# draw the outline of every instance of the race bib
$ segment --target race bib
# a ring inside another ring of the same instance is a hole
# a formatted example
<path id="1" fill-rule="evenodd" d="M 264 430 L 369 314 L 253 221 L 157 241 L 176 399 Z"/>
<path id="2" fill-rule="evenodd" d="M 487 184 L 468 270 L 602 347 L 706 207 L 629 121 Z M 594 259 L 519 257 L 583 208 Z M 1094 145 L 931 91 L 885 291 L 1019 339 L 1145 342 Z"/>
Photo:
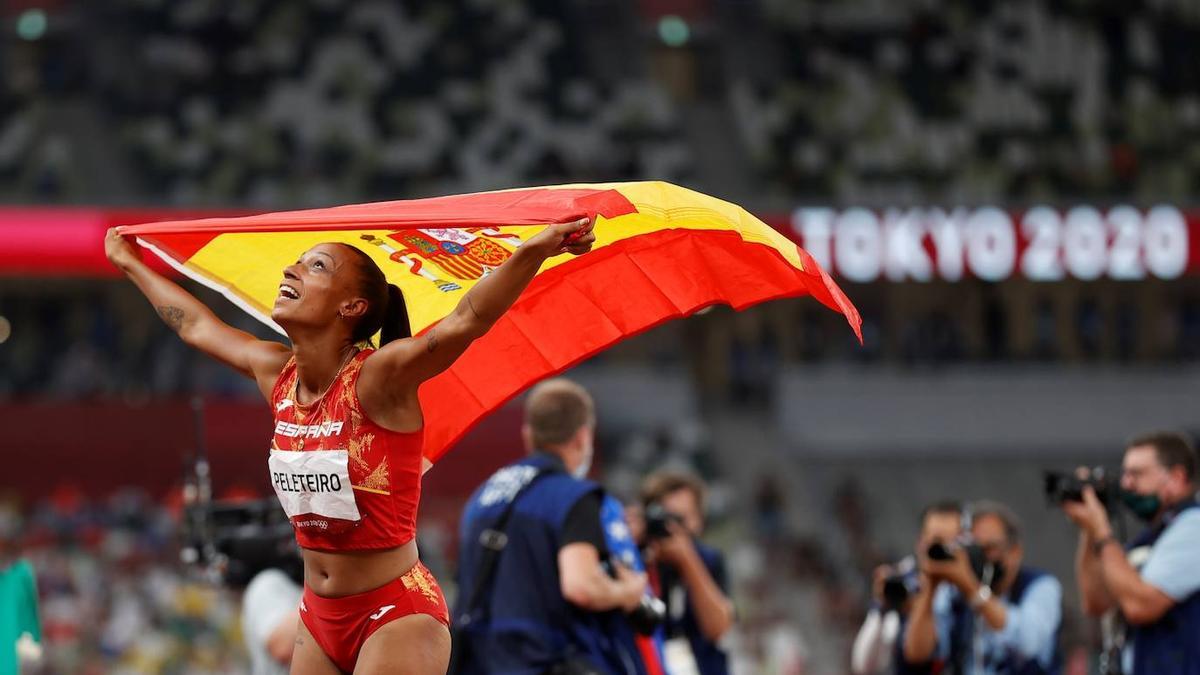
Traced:
<path id="1" fill-rule="evenodd" d="M 288 451 L 271 449 L 269 463 L 272 485 L 288 517 L 292 519 L 302 515 L 314 515 L 326 518 L 358 522 L 361 518 L 355 499 L 348 472 L 348 454 L 345 450 Z"/>

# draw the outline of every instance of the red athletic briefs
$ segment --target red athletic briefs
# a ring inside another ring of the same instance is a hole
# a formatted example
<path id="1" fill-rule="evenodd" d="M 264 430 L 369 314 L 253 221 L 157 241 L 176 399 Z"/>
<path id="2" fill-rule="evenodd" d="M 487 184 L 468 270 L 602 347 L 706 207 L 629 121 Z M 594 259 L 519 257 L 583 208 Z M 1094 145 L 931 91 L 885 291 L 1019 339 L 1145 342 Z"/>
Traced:
<path id="1" fill-rule="evenodd" d="M 347 673 L 352 672 L 363 644 L 377 630 L 390 621 L 417 614 L 427 614 L 449 627 L 449 612 L 442 592 L 435 578 L 424 565 L 418 562 L 410 571 L 381 587 L 361 594 L 334 598 L 319 597 L 306 587 L 300 603 L 301 619 L 320 647 L 339 669 Z"/>

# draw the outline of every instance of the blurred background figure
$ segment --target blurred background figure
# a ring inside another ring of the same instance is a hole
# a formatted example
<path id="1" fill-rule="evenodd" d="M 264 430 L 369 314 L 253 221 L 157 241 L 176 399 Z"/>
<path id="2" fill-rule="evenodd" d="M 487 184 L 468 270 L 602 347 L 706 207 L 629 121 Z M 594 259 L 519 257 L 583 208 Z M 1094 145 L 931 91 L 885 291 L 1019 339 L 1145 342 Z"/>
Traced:
<path id="1" fill-rule="evenodd" d="M 637 611 L 646 590 L 646 575 L 613 558 L 602 519 L 603 489 L 587 478 L 594 456 L 595 407 L 589 392 L 570 380 L 555 377 L 535 385 L 528 396 L 521 436 L 527 457 L 500 469 L 475 491 L 464 511 L 460 527 L 461 557 L 457 582 L 461 594 L 454 608 L 455 635 L 451 672 L 456 675 L 494 673 L 560 673 L 568 675 L 644 675 L 646 671 L 626 618 Z"/>
<path id="2" fill-rule="evenodd" d="M 662 468 L 698 475 L 706 485 L 704 543 L 722 552 L 735 620 L 719 641 L 733 674 L 844 675 L 874 602 L 873 572 L 912 553 L 912 514 L 941 495 L 1008 503 L 1025 524 L 1021 542 L 1033 561 L 1066 584 L 1060 644 L 1066 670 L 1096 672 L 1106 639 L 1073 582 L 1079 528 L 1043 504 L 1043 471 L 1100 465 L 1117 476 L 1130 432 L 1161 427 L 1196 436 L 1195 384 L 1200 373 L 1200 70 L 1200 14 L 1191 0 L 1126 3 L 755 0 L 308 0 L 109 0 L 13 0 L 0 6 L 0 491 L 24 515 L 18 547 L 37 577 L 43 673 L 236 673 L 252 668 L 243 590 L 183 562 L 186 458 L 201 434 L 208 445 L 213 493 L 268 497 L 260 429 L 270 422 L 239 375 L 191 355 L 102 258 L 102 232 L 115 224 L 573 182 L 665 179 L 742 204 L 810 252 L 852 297 L 865 318 L 861 348 L 838 317 L 811 302 L 782 299 L 736 314 L 723 306 L 649 331 L 572 369 L 604 412 L 594 432 L 600 457 L 592 476 L 627 504 L 638 503 L 642 478 Z M 482 423 L 426 475 L 419 527 L 422 558 L 441 580 L 452 578 L 462 551 L 454 533 L 471 490 L 519 456 L 520 406 L 512 404 Z M 226 321 L 265 339 L 272 332 L 210 291 L 183 281 Z M 1143 527 L 1123 504 L 1108 514 L 1114 537 L 1131 544 Z M 187 400 L 203 397 L 210 413 L 197 425 Z M 1191 597 L 1164 581 L 1178 608 Z"/>
<path id="3" fill-rule="evenodd" d="M 18 544 L 20 523 L 18 515 L 8 507 L 0 507 L 0 672 L 8 673 L 31 672 L 42 661 L 42 627 L 38 609 L 38 596 L 34 570 L 29 561 L 22 557 Z"/>
<path id="4" fill-rule="evenodd" d="M 1058 642 L 1062 613 L 1062 585 L 1047 572 L 1023 565 L 1024 549 L 1021 540 L 1021 525 L 1010 508 L 996 502 L 979 501 L 970 505 L 970 539 L 938 545 L 918 553 L 923 584 L 910 611 L 903 644 L 903 659 L 908 666 L 931 664 L 932 670 L 983 675 L 1018 672 L 1029 673 L 1059 673 L 1063 664 Z"/>
<path id="5" fill-rule="evenodd" d="M 271 568 L 258 573 L 246 587 L 243 598 L 241 620 L 246 648 L 250 658 L 252 675 L 272 675 L 288 673 L 297 634 L 298 609 L 303 586 L 280 569 Z"/>
<path id="6" fill-rule="evenodd" d="M 897 641 L 912 605 L 913 598 L 920 592 L 922 580 L 919 568 L 919 557 L 927 554 L 933 544 L 952 545 L 960 537 L 963 515 L 961 505 L 954 501 L 939 501 L 926 506 L 920 514 L 920 530 L 912 553 L 893 564 L 884 564 L 875 568 L 872 579 L 872 605 L 855 639 L 851 659 L 851 670 L 857 675 L 879 675 L 895 672 L 902 673 L 908 670 L 899 651 L 903 645 Z"/>
<path id="7" fill-rule="evenodd" d="M 1091 616 L 1105 615 L 1105 646 L 1111 669 L 1134 675 L 1154 673 L 1186 673 L 1200 662 L 1200 649 L 1192 637 L 1200 627 L 1200 516 L 1196 488 L 1197 456 L 1192 444 L 1179 434 L 1158 432 L 1137 436 L 1127 444 L 1118 490 L 1111 484 L 1089 480 L 1090 470 L 1081 468 L 1083 488 L 1062 503 L 1064 512 L 1081 529 L 1076 560 L 1076 577 L 1084 612 Z M 1110 516 L 1111 502 L 1119 497 L 1146 527 L 1122 547 L 1115 535 Z"/>
<path id="8" fill-rule="evenodd" d="M 728 658 L 720 642 L 736 621 L 734 607 L 728 596 L 729 580 L 723 553 L 703 543 L 707 487 L 700 478 L 690 473 L 665 470 L 647 476 L 640 489 L 641 508 L 632 512 L 634 536 L 641 544 L 650 573 L 650 584 L 666 608 L 663 655 L 666 667 L 670 673 L 695 673 L 699 675 L 724 675 L 729 672 Z"/>

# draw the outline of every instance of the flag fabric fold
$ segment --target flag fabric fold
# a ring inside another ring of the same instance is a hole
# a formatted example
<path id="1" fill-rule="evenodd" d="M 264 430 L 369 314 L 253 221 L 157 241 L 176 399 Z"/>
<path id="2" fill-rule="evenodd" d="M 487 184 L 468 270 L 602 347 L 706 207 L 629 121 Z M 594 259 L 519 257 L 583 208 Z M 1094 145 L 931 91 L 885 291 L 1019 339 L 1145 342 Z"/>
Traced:
<path id="1" fill-rule="evenodd" d="M 596 217 L 594 250 L 580 257 L 562 255 L 548 260 L 511 309 L 448 370 L 421 386 L 420 397 L 426 418 L 426 456 L 432 463 L 481 418 L 538 380 L 564 370 L 627 337 L 717 303 L 740 309 L 771 299 L 809 295 L 843 315 L 861 340 L 861 318 L 850 300 L 806 252 L 737 205 L 665 182 L 641 182 L 543 187 L 266 214 L 125 226 L 120 229 L 184 274 L 216 290 L 279 332 L 269 316 L 284 268 L 312 245 L 333 240 L 354 245 L 370 255 L 405 295 L 413 331 L 418 336 L 451 312 L 468 289 L 510 257 L 513 251 L 547 224 Z"/>

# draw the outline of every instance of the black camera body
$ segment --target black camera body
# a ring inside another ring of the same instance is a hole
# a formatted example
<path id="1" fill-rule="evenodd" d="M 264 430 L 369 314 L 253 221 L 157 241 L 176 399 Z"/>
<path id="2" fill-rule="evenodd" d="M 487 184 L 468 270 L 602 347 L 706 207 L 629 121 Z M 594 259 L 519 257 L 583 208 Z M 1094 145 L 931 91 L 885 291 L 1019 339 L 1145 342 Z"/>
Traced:
<path id="1" fill-rule="evenodd" d="M 651 636 L 666 619 L 667 611 L 665 603 L 660 599 L 644 592 L 637 607 L 625 614 L 627 622 L 634 631 L 643 636 Z M 611 578 L 616 579 L 617 577 L 615 565 L 620 564 L 611 558 L 601 561 L 601 565 L 606 574 Z"/>
<path id="2" fill-rule="evenodd" d="M 1114 508 L 1118 501 L 1119 489 L 1119 478 L 1108 473 L 1104 467 L 1093 467 L 1088 470 L 1087 476 L 1082 478 L 1074 472 L 1052 471 L 1044 471 L 1044 494 L 1049 506 L 1060 506 L 1065 502 L 1070 501 L 1083 502 L 1083 489 L 1088 486 L 1092 487 L 1099 501 L 1108 509 Z"/>
<path id="3" fill-rule="evenodd" d="M 957 549 L 965 550 L 972 570 L 978 580 L 994 589 L 1004 577 L 1005 570 L 1002 564 L 989 561 L 982 548 L 971 540 L 966 539 L 962 541 L 950 543 L 935 542 L 930 545 L 926 553 L 930 560 L 939 561 L 948 561 L 954 559 Z"/>
<path id="4" fill-rule="evenodd" d="M 918 576 L 912 572 L 916 566 L 915 560 L 910 555 L 894 565 L 895 572 L 884 579 L 882 591 L 882 608 L 884 612 L 891 611 L 902 611 L 909 598 L 917 594 L 920 588 Z"/>
<path id="5" fill-rule="evenodd" d="M 644 636 L 651 636 L 665 620 L 667 612 L 666 604 L 660 599 L 651 595 L 643 595 L 637 608 L 626 614 L 626 619 L 635 632 Z"/>
<path id="6" fill-rule="evenodd" d="M 184 545 L 182 552 L 184 562 L 204 568 L 212 579 L 234 586 L 245 586 L 260 570 L 277 567 L 298 582 L 302 577 L 302 562 L 288 518 L 274 497 L 262 500 L 230 502 L 214 501 L 191 504 L 185 508 Z"/>
<path id="7" fill-rule="evenodd" d="M 682 525 L 683 521 L 679 516 L 666 510 L 661 504 L 655 502 L 647 505 L 644 510 L 645 534 L 645 539 L 649 541 L 662 540 L 671 537 L 670 524 Z"/>

